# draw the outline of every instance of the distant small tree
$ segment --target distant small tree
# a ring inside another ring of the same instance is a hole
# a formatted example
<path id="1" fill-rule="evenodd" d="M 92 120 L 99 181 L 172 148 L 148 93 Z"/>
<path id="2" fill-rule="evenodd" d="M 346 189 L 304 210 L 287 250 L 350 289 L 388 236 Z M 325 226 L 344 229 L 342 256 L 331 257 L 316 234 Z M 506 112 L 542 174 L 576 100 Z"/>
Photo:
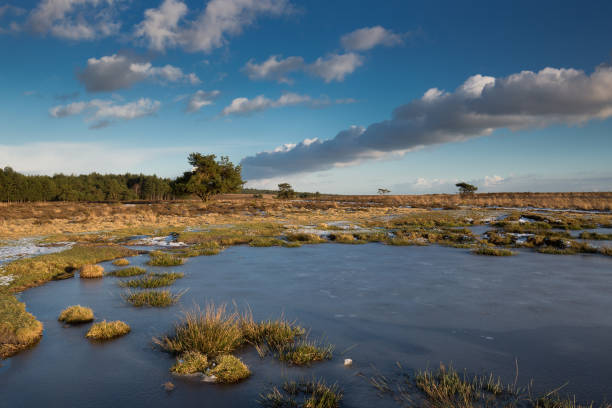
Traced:
<path id="1" fill-rule="evenodd" d="M 278 184 L 278 189 L 277 198 L 288 199 L 294 198 L 296 194 L 295 193 L 295 192 L 289 183 L 280 183 L 282 184 Z"/>
<path id="2" fill-rule="evenodd" d="M 461 182 L 456 184 L 456 187 L 460 188 L 459 189 L 459 193 L 464 195 L 467 194 L 472 194 L 479 189 L 475 186 L 465 182 Z"/>
<path id="3" fill-rule="evenodd" d="M 378 194 L 380 195 L 384 195 L 390 193 L 391 191 L 385 188 L 379 188 L 378 190 Z"/>
<path id="4" fill-rule="evenodd" d="M 226 193 L 239 192 L 245 183 L 241 177 L 241 165 L 234 166 L 230 161 L 228 157 L 224 156 L 217 162 L 215 154 L 207 155 L 203 155 L 199 153 L 191 153 L 188 158 L 189 164 L 193 167 L 192 171 L 186 172 L 174 182 L 174 190 L 179 193 L 190 193 L 194 194 L 204 201 L 209 200 L 213 195 Z"/>

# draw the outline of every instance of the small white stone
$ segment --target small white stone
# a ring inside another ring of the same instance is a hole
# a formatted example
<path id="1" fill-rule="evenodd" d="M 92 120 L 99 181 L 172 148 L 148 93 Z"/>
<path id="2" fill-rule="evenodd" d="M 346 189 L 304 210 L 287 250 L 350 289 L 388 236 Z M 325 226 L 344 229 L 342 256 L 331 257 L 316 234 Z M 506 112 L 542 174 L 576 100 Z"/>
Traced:
<path id="1" fill-rule="evenodd" d="M 349 358 L 346 358 L 344 361 L 344 366 L 351 366 L 353 364 L 353 360 Z"/>

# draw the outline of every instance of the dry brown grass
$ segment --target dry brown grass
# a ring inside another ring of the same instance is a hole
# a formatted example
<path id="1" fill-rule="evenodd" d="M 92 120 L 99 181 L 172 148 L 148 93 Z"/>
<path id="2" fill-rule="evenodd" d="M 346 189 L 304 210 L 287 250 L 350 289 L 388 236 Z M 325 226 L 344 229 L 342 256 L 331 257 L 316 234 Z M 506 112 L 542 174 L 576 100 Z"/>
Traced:
<path id="1" fill-rule="evenodd" d="M 91 308 L 85 307 L 78 305 L 74 305 L 76 306 L 71 306 L 63 310 L 59 315 L 58 320 L 66 323 L 73 324 L 77 324 L 89 322 L 94 320 L 94 313 Z"/>
<path id="2" fill-rule="evenodd" d="M 131 330 L 130 326 L 126 323 L 121 321 L 115 321 L 107 322 L 105 319 L 104 321 L 93 324 L 90 329 L 86 335 L 86 337 L 92 340 L 108 340 L 123 336 L 129 333 Z"/>
<path id="3" fill-rule="evenodd" d="M 146 203 L 77 203 L 69 202 L 47 203 L 0 203 L 0 237 L 9 238 L 40 235 L 55 235 L 55 240 L 76 240 L 80 242 L 108 242 L 110 237 L 119 240 L 131 235 L 161 233 L 159 226 L 170 226 L 177 229 L 193 226 L 253 221 L 269 221 L 287 218 L 294 219 L 306 219 L 313 215 L 312 223 L 325 222 L 334 219 L 334 215 L 357 219 L 359 215 L 383 215 L 390 208 L 400 212 L 415 211 L 403 207 L 407 206 L 427 208 L 435 207 L 454 208 L 461 205 L 476 206 L 566 208 L 586 210 L 612 210 L 612 192 L 587 193 L 493 193 L 466 195 L 452 194 L 376 196 L 358 196 L 324 195 L 318 199 L 300 200 L 281 200 L 270 198 L 252 199 L 250 195 L 221 195 L 206 203 L 194 200 Z M 113 231 L 113 234 L 82 234 L 94 231 Z M 328 217 L 317 217 L 324 212 Z"/>
<path id="4" fill-rule="evenodd" d="M 98 265 L 91 265 L 87 264 L 89 265 L 83 265 L 80 270 L 79 274 L 80 278 L 88 279 L 97 278 L 102 278 L 104 275 L 104 269 L 102 266 Z"/>

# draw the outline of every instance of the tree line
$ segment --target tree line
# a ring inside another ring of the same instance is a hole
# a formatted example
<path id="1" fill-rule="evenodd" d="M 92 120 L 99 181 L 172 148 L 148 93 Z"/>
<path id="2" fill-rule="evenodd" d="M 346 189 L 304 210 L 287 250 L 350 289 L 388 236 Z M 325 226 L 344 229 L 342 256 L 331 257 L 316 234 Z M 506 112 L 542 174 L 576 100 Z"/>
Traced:
<path id="1" fill-rule="evenodd" d="M 217 161 L 215 155 L 203 155 L 199 153 L 193 153 L 187 158 L 192 169 L 176 179 L 162 178 L 155 175 L 131 174 L 127 173 L 122 175 L 93 173 L 85 175 L 71 175 L 57 174 L 52 176 L 40 175 L 25 175 L 15 171 L 11 167 L 0 168 L 0 202 L 71 201 L 90 201 L 169 200 L 189 196 L 193 194 L 205 201 L 215 194 L 239 192 L 244 184 L 241 178 L 241 168 L 232 164 L 226 156 Z"/>

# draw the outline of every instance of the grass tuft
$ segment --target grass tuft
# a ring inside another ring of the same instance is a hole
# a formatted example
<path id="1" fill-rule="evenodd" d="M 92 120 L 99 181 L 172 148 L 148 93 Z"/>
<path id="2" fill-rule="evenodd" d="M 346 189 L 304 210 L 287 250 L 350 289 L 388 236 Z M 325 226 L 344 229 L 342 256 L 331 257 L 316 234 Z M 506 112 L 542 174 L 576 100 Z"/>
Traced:
<path id="1" fill-rule="evenodd" d="M 176 280 L 184 277 L 184 273 L 160 273 L 158 274 L 153 274 L 149 275 L 136 279 L 120 282 L 119 285 L 123 287 L 136 288 L 141 288 L 146 289 L 163 287 L 172 285 Z"/>
<path id="2" fill-rule="evenodd" d="M 59 315 L 58 320 L 67 323 L 72 324 L 76 324 L 89 322 L 94 320 L 94 313 L 91 308 L 85 307 L 78 305 L 74 305 L 76 306 L 71 306 L 63 310 Z"/>
<path id="3" fill-rule="evenodd" d="M 86 264 L 88 265 L 83 265 L 80 270 L 80 278 L 90 279 L 93 278 L 102 278 L 104 275 L 104 269 L 102 266 L 98 265 L 92 265 Z"/>
<path id="4" fill-rule="evenodd" d="M 473 250 L 472 253 L 477 255 L 492 256 L 510 256 L 515 255 L 515 252 L 511 251 L 507 249 L 499 248 L 494 248 L 483 246 Z"/>
<path id="5" fill-rule="evenodd" d="M 145 269 L 141 267 L 132 266 L 132 267 L 125 268 L 113 271 L 109 273 L 110 276 L 121 277 L 129 277 L 134 276 L 141 275 L 146 273 L 146 269 Z"/>
<path id="6" fill-rule="evenodd" d="M 168 307 L 177 303 L 185 292 L 174 293 L 169 290 L 154 290 L 132 291 L 128 290 L 123 296 L 126 301 L 136 307 Z"/>
<path id="7" fill-rule="evenodd" d="M 222 355 L 216 358 L 216 365 L 210 370 L 210 374 L 216 377 L 216 382 L 223 383 L 235 383 L 247 378 L 251 375 L 251 373 L 247 366 L 238 358 L 232 355 L 225 354 L 227 355 Z"/>
<path id="8" fill-rule="evenodd" d="M 147 265 L 156 266 L 176 266 L 181 265 L 185 262 L 184 258 L 179 257 L 173 254 L 168 253 L 159 251 L 152 251 L 150 254 L 150 259 Z"/>
<path id="9" fill-rule="evenodd" d="M 108 340 L 123 336 L 129 333 L 131 329 L 129 325 L 121 321 L 115 321 L 107 322 L 106 320 L 93 324 L 88 332 L 87 331 L 86 337 L 93 340 Z"/>
<path id="10" fill-rule="evenodd" d="M 314 362 L 326 360 L 332 358 L 333 345 L 321 345 L 317 342 L 306 339 L 302 339 L 284 347 L 279 348 L 278 352 L 279 360 L 291 363 L 292 364 L 301 366 L 304 365 L 308 365 Z"/>
<path id="11" fill-rule="evenodd" d="M 112 262 L 113 265 L 118 266 L 126 266 L 130 264 L 129 260 L 128 260 L 124 258 L 120 258 Z"/>
<path id="12" fill-rule="evenodd" d="M 242 332 L 237 322 L 239 315 L 235 312 L 228 312 L 225 305 L 216 306 L 210 302 L 203 311 L 198 307 L 193 311 L 184 313 L 183 319 L 175 327 L 174 333 L 171 337 L 166 336 L 159 339 L 154 339 L 155 343 L 168 352 L 180 354 L 189 351 L 196 351 L 213 358 L 219 355 L 228 354 L 244 343 Z"/>
<path id="13" fill-rule="evenodd" d="M 205 373 L 209 366 L 209 363 L 206 355 L 203 354 L 196 351 L 189 351 L 177 357 L 176 363 L 171 367 L 170 371 L 175 374 L 182 375 L 186 375 L 198 373 L 198 372 Z"/>
<path id="14" fill-rule="evenodd" d="M 28 348 L 34 345 L 40 340 L 43 330 L 43 325 L 31 314 L 26 311 L 25 304 L 17 300 L 13 295 L 2 293 L 0 289 L 0 358 L 7 358 L 20 351 Z"/>

